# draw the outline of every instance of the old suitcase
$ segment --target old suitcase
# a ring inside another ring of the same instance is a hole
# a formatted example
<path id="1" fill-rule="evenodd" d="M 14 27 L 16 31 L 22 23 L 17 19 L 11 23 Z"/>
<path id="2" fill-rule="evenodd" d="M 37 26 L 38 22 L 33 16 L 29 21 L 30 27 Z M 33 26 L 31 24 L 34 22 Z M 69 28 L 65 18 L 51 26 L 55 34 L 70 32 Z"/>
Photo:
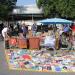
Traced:
<path id="1" fill-rule="evenodd" d="M 33 37 L 29 38 L 29 48 L 32 49 L 39 49 L 40 45 L 40 39 L 37 37 Z"/>
<path id="2" fill-rule="evenodd" d="M 18 38 L 18 47 L 21 48 L 27 48 L 27 39 L 22 38 Z"/>
<path id="3" fill-rule="evenodd" d="M 17 38 L 12 37 L 10 38 L 9 39 L 9 44 L 10 48 L 13 47 L 17 47 Z"/>

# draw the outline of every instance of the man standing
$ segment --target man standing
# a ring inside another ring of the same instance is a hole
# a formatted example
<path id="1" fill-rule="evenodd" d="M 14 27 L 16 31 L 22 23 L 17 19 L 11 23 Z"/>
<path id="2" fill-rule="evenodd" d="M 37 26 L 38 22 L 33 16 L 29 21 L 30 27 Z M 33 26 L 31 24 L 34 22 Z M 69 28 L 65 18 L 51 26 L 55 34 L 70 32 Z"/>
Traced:
<path id="1" fill-rule="evenodd" d="M 37 27 L 35 22 L 32 26 L 32 35 L 35 36 L 36 36 L 36 33 Z"/>
<path id="2" fill-rule="evenodd" d="M 26 25 L 24 23 L 22 26 L 23 35 L 26 39 L 26 37 L 28 30 Z"/>

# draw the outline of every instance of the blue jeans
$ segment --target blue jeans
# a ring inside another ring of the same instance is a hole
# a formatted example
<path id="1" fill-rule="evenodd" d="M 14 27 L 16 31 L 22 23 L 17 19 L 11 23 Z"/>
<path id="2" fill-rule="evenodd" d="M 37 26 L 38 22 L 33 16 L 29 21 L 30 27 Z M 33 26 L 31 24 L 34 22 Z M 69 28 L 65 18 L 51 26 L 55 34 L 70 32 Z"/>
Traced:
<path id="1" fill-rule="evenodd" d="M 36 31 L 32 31 L 32 35 L 35 36 L 36 36 Z"/>

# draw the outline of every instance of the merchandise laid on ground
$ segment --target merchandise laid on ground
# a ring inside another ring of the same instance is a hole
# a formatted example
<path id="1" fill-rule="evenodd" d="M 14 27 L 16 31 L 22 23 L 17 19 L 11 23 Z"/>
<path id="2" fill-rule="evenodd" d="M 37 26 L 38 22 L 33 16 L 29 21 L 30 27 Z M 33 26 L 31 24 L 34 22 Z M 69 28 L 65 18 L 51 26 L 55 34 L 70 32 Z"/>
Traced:
<path id="1" fill-rule="evenodd" d="M 40 37 L 36 37 L 36 36 L 34 37 L 26 38 L 14 37 L 8 38 L 5 42 L 5 52 L 9 68 L 9 69 L 14 70 L 22 70 L 31 71 L 46 72 L 75 72 L 75 51 L 70 49 L 68 51 L 68 48 L 63 48 L 65 47 L 57 49 L 56 49 L 58 46 L 56 42 L 56 48 L 55 45 L 55 39 L 52 37 L 46 37 L 46 38 L 43 43 L 43 41 L 40 41 Z M 41 44 L 45 44 L 46 45 L 41 45 Z"/>
<path id="2" fill-rule="evenodd" d="M 7 60 L 9 67 L 9 69 L 15 70 L 19 70 L 34 71 L 49 72 L 75 72 L 75 53 L 72 49 L 72 51 L 64 50 L 57 50 L 56 54 L 52 54 L 55 52 L 48 50 L 42 48 L 41 50 L 36 49 L 38 50 L 33 49 L 35 50 L 23 49 L 6 49 L 5 52 Z"/>

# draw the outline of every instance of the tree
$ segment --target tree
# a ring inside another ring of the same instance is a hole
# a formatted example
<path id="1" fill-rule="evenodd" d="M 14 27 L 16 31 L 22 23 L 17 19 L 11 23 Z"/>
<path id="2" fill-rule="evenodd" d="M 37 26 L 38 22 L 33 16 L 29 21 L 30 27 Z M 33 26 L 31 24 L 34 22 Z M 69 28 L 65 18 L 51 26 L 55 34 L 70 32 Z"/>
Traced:
<path id="1" fill-rule="evenodd" d="M 60 17 L 71 18 L 75 18 L 75 0 L 37 0 L 37 4 L 40 9 L 42 6 L 44 14 L 45 16 L 54 17 Z"/>
<path id="2" fill-rule="evenodd" d="M 0 19 L 3 20 L 7 18 L 9 14 L 9 12 L 11 12 L 13 8 L 16 4 L 17 0 L 0 0 Z"/>

